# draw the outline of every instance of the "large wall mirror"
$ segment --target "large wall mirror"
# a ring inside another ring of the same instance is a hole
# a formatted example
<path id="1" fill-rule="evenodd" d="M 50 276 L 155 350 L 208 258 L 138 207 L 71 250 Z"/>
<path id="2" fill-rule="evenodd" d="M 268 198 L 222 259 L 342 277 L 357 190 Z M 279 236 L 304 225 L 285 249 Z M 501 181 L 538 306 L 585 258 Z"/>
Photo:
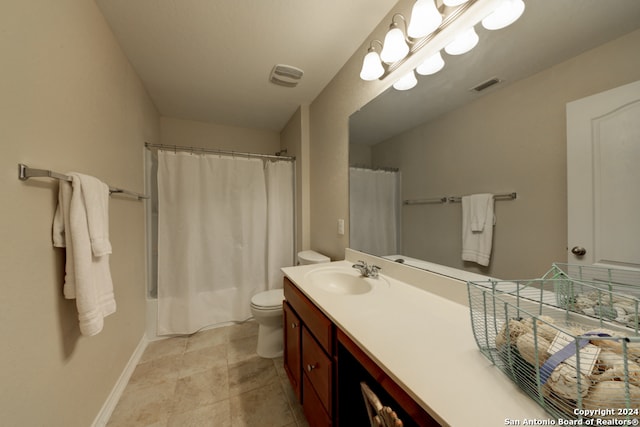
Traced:
<path id="1" fill-rule="evenodd" d="M 403 256 L 505 279 L 540 277 L 555 262 L 572 262 L 571 253 L 567 249 L 567 192 L 566 103 L 639 79 L 638 63 L 640 34 L 640 0 L 526 0 L 526 9 L 521 18 L 509 27 L 494 32 L 475 26 L 481 40 L 474 50 L 461 56 L 443 55 L 446 65 L 438 74 L 418 77 L 418 85 L 407 91 L 388 90 L 353 114 L 350 121 L 350 247 L 379 256 Z M 459 201 L 442 203 L 440 199 L 480 193 L 508 195 L 515 192 L 518 198 L 497 198 L 494 203 L 495 225 L 493 229 L 491 259 L 488 267 L 462 260 L 462 210 Z M 472 89 L 492 79 L 499 82 L 482 90 Z"/>

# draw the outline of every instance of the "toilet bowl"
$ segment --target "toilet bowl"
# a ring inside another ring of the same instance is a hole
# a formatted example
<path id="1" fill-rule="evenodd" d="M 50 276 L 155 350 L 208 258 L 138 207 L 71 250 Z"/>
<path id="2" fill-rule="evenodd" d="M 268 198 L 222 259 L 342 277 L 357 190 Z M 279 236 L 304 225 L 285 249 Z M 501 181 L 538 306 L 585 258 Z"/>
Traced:
<path id="1" fill-rule="evenodd" d="M 283 332 L 282 328 L 283 316 L 283 310 L 282 305 L 284 298 L 283 288 L 258 293 L 251 298 L 251 303 L 250 307 L 252 315 L 259 325 L 258 337 L 257 354 L 262 357 L 267 358 L 273 358 L 282 356 L 283 352 Z"/>
<path id="2" fill-rule="evenodd" d="M 252 315 L 259 326 L 258 335 L 257 353 L 260 357 L 267 358 L 275 358 L 283 355 L 283 306 L 284 294 L 282 288 L 260 292 L 254 295 L 251 299 L 250 307 Z M 298 253 L 298 263 L 302 265 L 315 264 L 325 262 L 330 262 L 329 258 L 314 251 L 303 251 Z"/>

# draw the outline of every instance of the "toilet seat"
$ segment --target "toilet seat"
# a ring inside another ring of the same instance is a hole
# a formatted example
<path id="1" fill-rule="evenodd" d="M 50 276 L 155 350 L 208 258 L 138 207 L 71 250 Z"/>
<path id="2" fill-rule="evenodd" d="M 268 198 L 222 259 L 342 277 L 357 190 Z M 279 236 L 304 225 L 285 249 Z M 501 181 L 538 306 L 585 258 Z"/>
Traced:
<path id="1" fill-rule="evenodd" d="M 261 310 L 271 310 L 282 309 L 282 303 L 284 299 L 284 294 L 283 289 L 275 289 L 273 290 L 265 291 L 258 293 L 251 298 L 251 306 L 256 309 Z"/>

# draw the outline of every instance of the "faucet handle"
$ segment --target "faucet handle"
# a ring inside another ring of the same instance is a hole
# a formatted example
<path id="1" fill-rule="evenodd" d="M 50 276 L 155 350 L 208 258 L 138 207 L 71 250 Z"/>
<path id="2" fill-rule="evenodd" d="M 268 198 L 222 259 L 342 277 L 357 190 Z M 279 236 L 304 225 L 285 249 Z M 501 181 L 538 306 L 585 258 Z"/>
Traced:
<path id="1" fill-rule="evenodd" d="M 366 277 L 368 274 L 369 267 L 367 265 L 364 261 L 359 261 L 351 266 L 359 271 L 360 271 L 361 275 Z"/>
<path id="2" fill-rule="evenodd" d="M 369 267 L 369 272 L 370 277 L 378 277 L 378 273 L 381 269 L 382 268 L 376 265 L 372 265 L 370 266 Z"/>

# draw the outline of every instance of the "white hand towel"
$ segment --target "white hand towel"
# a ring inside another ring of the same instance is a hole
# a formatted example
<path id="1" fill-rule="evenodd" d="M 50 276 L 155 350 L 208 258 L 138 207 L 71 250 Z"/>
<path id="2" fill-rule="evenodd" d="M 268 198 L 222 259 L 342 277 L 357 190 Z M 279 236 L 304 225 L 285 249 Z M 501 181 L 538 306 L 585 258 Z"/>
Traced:
<path id="1" fill-rule="evenodd" d="M 65 298 L 70 299 L 75 299 L 75 272 L 72 243 L 70 232 L 70 206 L 72 194 L 72 186 L 71 182 L 65 181 L 59 181 L 58 202 L 54 218 L 53 227 L 53 247 L 66 248 L 65 275 L 63 291 Z"/>
<path id="2" fill-rule="evenodd" d="M 104 207 L 108 205 L 89 206 L 89 202 L 94 203 L 101 195 L 89 194 L 96 190 L 104 196 L 105 187 L 92 183 L 83 188 L 86 177 L 75 173 L 69 173 L 73 180 L 72 185 L 62 181 L 59 193 L 59 204 L 55 214 L 53 227 L 54 245 L 58 247 L 65 246 L 67 255 L 64 294 L 67 299 L 76 299 L 81 334 L 89 336 L 94 335 L 102 330 L 105 317 L 115 312 L 116 307 L 110 270 L 108 253 L 100 256 L 95 255 L 95 252 L 111 251 L 110 246 L 105 246 L 103 227 L 95 222 L 91 227 L 98 238 L 99 246 L 94 252 L 90 231 L 91 221 L 108 220 L 108 213 Z M 108 187 L 106 187 L 106 197 L 108 197 Z"/>
<path id="3" fill-rule="evenodd" d="M 109 238 L 109 219 L 108 215 L 109 193 L 109 186 L 96 178 L 91 176 L 80 174 L 76 174 L 81 181 L 81 187 L 87 218 L 88 228 L 93 254 L 97 257 L 112 253 L 112 249 Z"/>
<path id="4" fill-rule="evenodd" d="M 466 197 L 466 206 L 469 210 L 470 224 L 470 228 L 472 232 L 482 232 L 484 229 L 489 207 L 492 201 L 492 195 L 488 194 L 474 194 Z M 463 210 L 466 208 L 463 205 Z"/>
<path id="5" fill-rule="evenodd" d="M 466 261 L 472 261 L 484 266 L 488 266 L 490 261 L 494 220 L 494 203 L 492 194 L 477 194 L 469 196 L 462 196 L 462 259 Z"/>

